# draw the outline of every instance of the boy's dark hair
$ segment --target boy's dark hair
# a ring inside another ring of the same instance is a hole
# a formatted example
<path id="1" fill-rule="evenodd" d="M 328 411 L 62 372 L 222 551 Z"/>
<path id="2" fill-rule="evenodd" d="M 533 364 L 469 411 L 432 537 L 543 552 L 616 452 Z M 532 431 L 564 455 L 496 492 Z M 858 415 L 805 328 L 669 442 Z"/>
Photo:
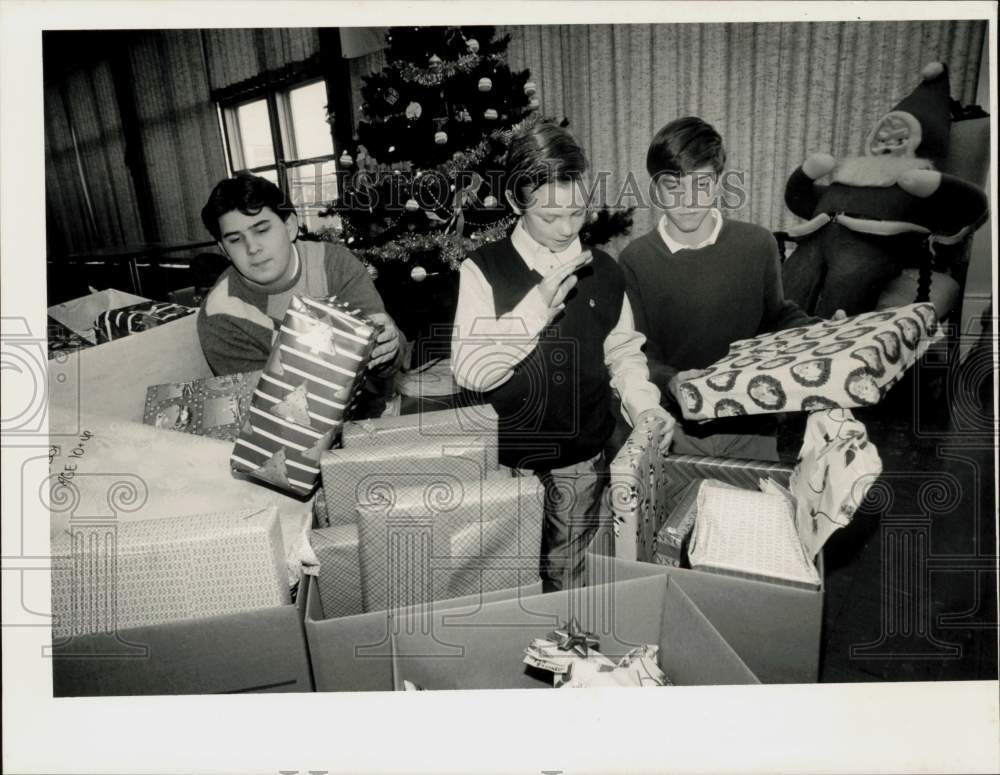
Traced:
<path id="1" fill-rule="evenodd" d="M 582 148 L 567 130 L 552 123 L 540 123 L 513 139 L 508 152 L 504 188 L 511 196 L 518 208 L 523 209 L 531 203 L 533 192 L 539 188 L 554 182 L 568 182 L 581 180 L 588 169 L 588 162 Z"/>
<path id="2" fill-rule="evenodd" d="M 683 177 L 700 168 L 711 167 L 717 174 L 721 174 L 725 166 L 726 154 L 721 136 L 711 125 L 697 117 L 683 117 L 667 123 L 655 135 L 648 148 L 646 161 L 647 171 L 655 183 L 665 172 Z"/>
<path id="3" fill-rule="evenodd" d="M 279 187 L 266 178 L 245 173 L 241 173 L 231 178 L 224 179 L 215 186 L 201 212 L 201 218 L 204 225 L 216 241 L 222 240 L 218 220 L 227 213 L 236 210 L 246 215 L 256 215 L 265 207 L 271 208 L 284 222 L 295 211 Z"/>

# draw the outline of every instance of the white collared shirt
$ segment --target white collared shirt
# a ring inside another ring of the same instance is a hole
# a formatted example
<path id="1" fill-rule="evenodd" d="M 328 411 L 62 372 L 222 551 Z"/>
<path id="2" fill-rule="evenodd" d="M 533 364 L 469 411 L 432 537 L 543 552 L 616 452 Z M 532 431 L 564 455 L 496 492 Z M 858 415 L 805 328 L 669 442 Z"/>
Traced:
<path id="1" fill-rule="evenodd" d="M 676 253 L 684 249 L 693 250 L 703 248 L 715 244 L 721 231 L 723 220 L 721 212 L 718 208 L 712 208 L 709 212 L 709 217 L 714 218 L 714 225 L 712 230 L 708 237 L 699 243 L 691 245 L 681 243 L 672 238 L 669 234 L 667 228 L 667 219 L 666 215 L 662 215 L 658 223 L 658 230 L 661 237 L 671 253 Z"/>
<path id="2" fill-rule="evenodd" d="M 471 390 L 486 391 L 499 387 L 511 377 L 515 366 L 526 358 L 535 348 L 539 335 L 549 322 L 549 308 L 536 286 L 513 309 L 500 317 L 496 317 L 492 287 L 474 262 L 465 260 L 460 267 L 460 288 L 452 340 L 452 367 L 457 383 Z M 659 406 L 660 392 L 650 381 L 645 357 L 641 349 L 646 337 L 635 330 L 633 314 L 626 295 L 618 322 L 604 341 L 605 364 L 609 370 L 612 386 L 622 398 L 622 409 L 626 420 L 632 424 L 642 412 Z M 561 264 L 578 256 L 582 248 L 578 238 L 564 251 L 554 253 L 534 240 L 519 220 L 511 236 L 513 247 L 528 267 L 545 277 Z"/>

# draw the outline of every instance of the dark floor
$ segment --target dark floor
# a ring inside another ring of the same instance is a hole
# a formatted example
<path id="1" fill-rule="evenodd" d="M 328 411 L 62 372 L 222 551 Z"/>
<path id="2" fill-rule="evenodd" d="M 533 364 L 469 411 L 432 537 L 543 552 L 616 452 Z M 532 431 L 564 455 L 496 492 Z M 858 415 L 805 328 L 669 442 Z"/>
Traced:
<path id="1" fill-rule="evenodd" d="M 986 334 L 960 366 L 956 354 L 930 353 L 909 377 L 897 385 L 879 407 L 854 411 L 880 451 L 884 473 L 850 526 L 833 535 L 825 549 L 826 589 L 821 665 L 821 682 L 996 679 L 998 666 L 996 587 L 995 419 L 992 402 L 994 363 L 990 352 L 995 334 Z M 789 417 L 778 437 L 783 456 L 801 443 L 804 418 Z"/>

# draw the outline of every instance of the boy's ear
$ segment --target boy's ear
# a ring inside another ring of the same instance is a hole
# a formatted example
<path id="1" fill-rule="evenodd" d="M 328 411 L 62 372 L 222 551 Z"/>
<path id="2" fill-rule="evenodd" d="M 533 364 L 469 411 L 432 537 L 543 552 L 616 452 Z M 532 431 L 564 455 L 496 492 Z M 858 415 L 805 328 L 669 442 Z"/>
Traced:
<path id="1" fill-rule="evenodd" d="M 216 240 L 216 244 L 225 257 L 226 256 L 227 260 L 231 260 L 227 249 L 225 245 L 221 240 Z"/>
<path id="2" fill-rule="evenodd" d="M 298 237 L 298 220 L 296 212 L 292 212 L 284 222 L 289 241 L 290 242 L 295 242 Z"/>
<path id="3" fill-rule="evenodd" d="M 505 190 L 504 194 L 507 201 L 516 215 L 520 216 L 523 215 L 522 209 L 518 206 L 510 190 Z"/>

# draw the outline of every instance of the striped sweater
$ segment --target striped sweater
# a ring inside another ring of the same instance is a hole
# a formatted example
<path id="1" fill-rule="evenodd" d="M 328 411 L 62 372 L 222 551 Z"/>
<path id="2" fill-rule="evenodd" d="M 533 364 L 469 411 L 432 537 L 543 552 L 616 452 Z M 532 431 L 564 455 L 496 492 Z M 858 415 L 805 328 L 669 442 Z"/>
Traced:
<path id="1" fill-rule="evenodd" d="M 299 277 L 291 288 L 279 294 L 267 294 L 250 286 L 232 266 L 226 269 L 207 296 L 198 314 L 197 325 L 199 339 L 207 361 L 215 375 L 233 374 L 263 369 L 271 351 L 274 334 L 284 316 L 292 294 L 315 298 L 334 294 L 367 314 L 384 311 L 382 301 L 366 269 L 347 249 L 333 243 L 296 241 L 295 245 L 300 261 Z"/>

